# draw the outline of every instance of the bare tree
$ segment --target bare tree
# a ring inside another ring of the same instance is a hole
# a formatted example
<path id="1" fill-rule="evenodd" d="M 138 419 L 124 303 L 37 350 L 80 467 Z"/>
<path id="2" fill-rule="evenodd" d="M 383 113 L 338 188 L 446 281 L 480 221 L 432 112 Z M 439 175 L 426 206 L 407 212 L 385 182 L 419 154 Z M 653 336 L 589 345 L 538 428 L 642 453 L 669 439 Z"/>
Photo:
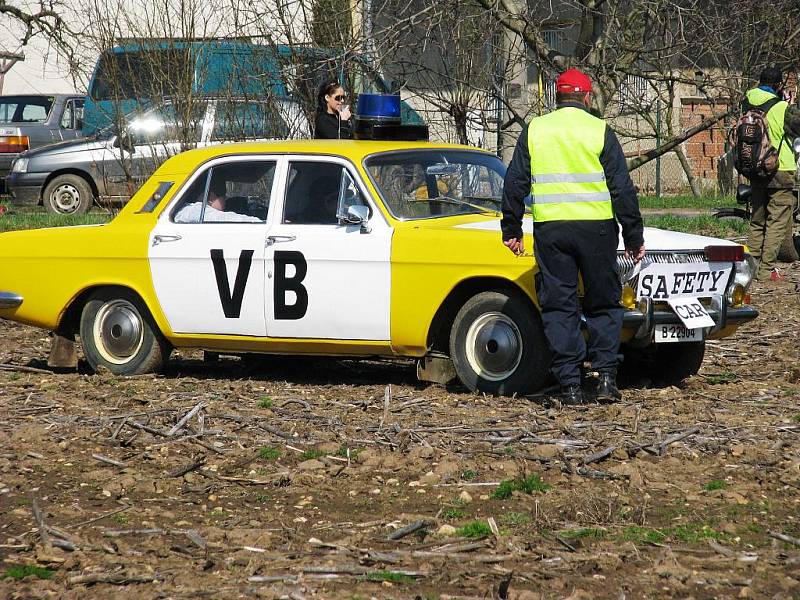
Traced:
<path id="1" fill-rule="evenodd" d="M 82 37 L 81 32 L 69 25 L 64 16 L 68 11 L 68 5 L 61 0 L 41 0 L 37 3 L 20 1 L 0 0 L 0 15 L 9 20 L 13 27 L 6 33 L 10 35 L 19 34 L 14 48 L 3 48 L 7 50 L 18 50 L 28 45 L 33 39 L 43 39 L 49 47 L 53 47 L 59 56 L 67 61 L 69 71 L 74 75 L 80 71 L 82 66 L 80 54 L 75 50 L 79 47 Z"/>

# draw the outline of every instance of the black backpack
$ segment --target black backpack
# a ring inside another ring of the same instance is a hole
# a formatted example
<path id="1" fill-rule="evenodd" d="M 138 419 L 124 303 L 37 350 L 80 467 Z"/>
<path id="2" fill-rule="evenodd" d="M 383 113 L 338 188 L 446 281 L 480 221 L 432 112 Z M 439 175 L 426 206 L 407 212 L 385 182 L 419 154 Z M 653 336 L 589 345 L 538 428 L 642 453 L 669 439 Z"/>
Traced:
<path id="1" fill-rule="evenodd" d="M 753 107 L 741 116 L 732 130 L 732 143 L 735 150 L 734 163 L 737 170 L 740 174 L 750 180 L 769 179 L 777 172 L 779 164 L 779 155 L 780 145 L 777 150 L 770 139 L 766 114 L 780 99 L 774 98 L 757 107 Z M 782 135 L 781 146 L 784 141 Z"/>

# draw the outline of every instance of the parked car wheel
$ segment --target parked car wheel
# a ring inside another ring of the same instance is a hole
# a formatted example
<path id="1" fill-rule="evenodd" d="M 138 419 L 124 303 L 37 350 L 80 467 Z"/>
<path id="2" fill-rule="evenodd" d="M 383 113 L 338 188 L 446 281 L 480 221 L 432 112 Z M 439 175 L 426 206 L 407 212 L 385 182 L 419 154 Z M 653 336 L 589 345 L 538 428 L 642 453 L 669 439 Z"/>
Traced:
<path id="1" fill-rule="evenodd" d="M 658 385 L 677 385 L 690 376 L 696 375 L 702 366 L 705 350 L 705 342 L 679 343 L 658 344 L 643 349 L 631 348 L 623 348 L 624 360 L 622 366 L 622 378 L 632 381 L 642 377 L 650 379 Z"/>
<path id="2" fill-rule="evenodd" d="M 450 338 L 450 354 L 459 378 L 469 390 L 504 395 L 519 393 L 530 393 L 542 387 L 546 382 L 550 360 L 550 354 L 539 316 L 529 303 L 517 296 L 501 292 L 483 292 L 473 297 L 464 304 L 455 317 Z"/>
<path id="3" fill-rule="evenodd" d="M 147 310 L 138 298 L 133 294 L 124 290 L 102 290 L 93 294 L 83 309 L 80 324 L 80 334 L 85 357 L 93 369 L 104 367 L 116 375 L 131 375 L 157 371 L 162 368 L 170 352 L 170 347 L 153 322 Z"/>
<path id="4" fill-rule="evenodd" d="M 77 175 L 71 174 L 66 174 L 55 177 L 46 187 L 43 194 L 43 202 L 45 209 L 49 212 L 68 215 L 75 214 L 81 214 L 87 212 L 92 205 L 93 195 L 91 187 L 85 179 Z"/>
<path id="5" fill-rule="evenodd" d="M 777 256 L 778 260 L 782 262 L 795 262 L 800 260 L 800 256 L 798 253 L 798 238 L 791 229 L 790 229 L 783 241 Z"/>

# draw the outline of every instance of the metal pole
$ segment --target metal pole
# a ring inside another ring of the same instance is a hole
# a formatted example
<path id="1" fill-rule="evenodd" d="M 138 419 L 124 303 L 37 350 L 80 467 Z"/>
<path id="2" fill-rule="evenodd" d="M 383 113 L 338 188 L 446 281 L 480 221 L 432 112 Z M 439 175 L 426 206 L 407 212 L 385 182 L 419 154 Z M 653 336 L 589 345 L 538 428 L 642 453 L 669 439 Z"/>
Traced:
<path id="1" fill-rule="evenodd" d="M 660 147 L 661 117 L 661 106 L 660 99 L 656 99 L 656 104 L 656 150 Z M 657 199 L 661 197 L 661 157 L 659 154 L 656 158 L 656 180 L 655 184 L 656 186 L 655 191 Z"/>

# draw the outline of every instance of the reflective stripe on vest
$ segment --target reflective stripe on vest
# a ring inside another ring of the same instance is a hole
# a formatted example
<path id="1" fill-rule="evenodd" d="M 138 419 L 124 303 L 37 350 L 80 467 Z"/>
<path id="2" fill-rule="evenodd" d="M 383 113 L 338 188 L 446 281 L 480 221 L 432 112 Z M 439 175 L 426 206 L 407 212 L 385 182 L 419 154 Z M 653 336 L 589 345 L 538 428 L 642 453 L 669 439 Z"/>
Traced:
<path id="1" fill-rule="evenodd" d="M 599 157 L 604 146 L 606 123 L 580 108 L 566 107 L 534 119 L 529 123 L 528 146 L 531 158 L 531 188 L 533 221 L 537 222 L 559 220 L 604 220 L 613 218 L 611 199 Z"/>
<path id="2" fill-rule="evenodd" d="M 780 100 L 767 111 L 766 117 L 771 143 L 779 152 L 779 171 L 795 171 L 796 165 L 790 140 L 785 139 L 784 121 L 788 103 Z M 751 106 L 757 108 L 777 96 L 759 88 L 753 88 L 746 93 L 746 97 Z"/>

